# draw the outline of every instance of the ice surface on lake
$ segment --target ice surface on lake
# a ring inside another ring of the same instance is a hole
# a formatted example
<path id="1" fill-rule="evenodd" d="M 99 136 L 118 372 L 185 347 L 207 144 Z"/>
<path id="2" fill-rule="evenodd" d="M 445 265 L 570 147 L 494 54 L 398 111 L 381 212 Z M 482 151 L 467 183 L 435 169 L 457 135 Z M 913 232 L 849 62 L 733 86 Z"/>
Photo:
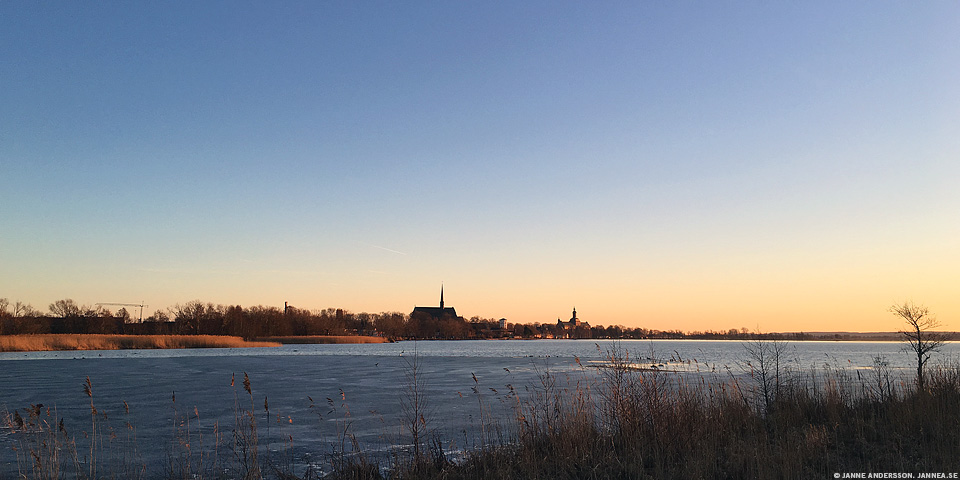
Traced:
<path id="1" fill-rule="evenodd" d="M 600 378 L 595 367 L 605 364 L 601 353 L 613 344 L 609 341 L 448 341 L 337 345 L 289 345 L 276 348 L 41 352 L 0 354 L 0 410 L 12 412 L 40 403 L 55 408 L 71 435 L 79 436 L 90 427 L 90 401 L 82 386 L 87 376 L 92 381 L 94 406 L 108 416 L 104 424 L 120 431 L 128 420 L 136 429 L 137 442 L 151 471 L 162 471 L 161 465 L 174 445 L 175 414 L 198 425 L 211 443 L 213 423 L 217 421 L 227 444 L 234 425 L 236 399 L 244 409 L 251 409 L 251 400 L 241 385 L 244 371 L 250 376 L 262 447 L 270 427 L 271 450 L 280 450 L 284 438 L 293 437 L 293 454 L 302 462 L 326 463 L 324 456 L 348 428 L 366 452 L 381 452 L 406 441 L 401 403 L 415 349 L 422 363 L 428 403 L 428 429 L 437 431 L 446 448 L 453 451 L 478 445 L 480 403 L 510 428 L 513 400 L 507 394 L 511 385 L 522 396 L 539 383 L 537 375 L 549 371 L 562 389 L 583 377 Z M 640 367 L 718 376 L 744 373 L 745 352 L 739 341 L 624 341 L 619 344 L 630 353 L 630 361 Z M 884 355 L 893 369 L 911 369 L 911 359 L 898 343 L 846 342 L 790 342 L 787 357 L 793 368 L 864 368 L 872 366 L 875 355 Z M 17 475 L 16 458 L 7 430 L 0 428 L 0 479 Z M 948 358 L 959 351 L 957 344 L 948 344 L 940 358 Z M 271 409 L 269 423 L 264 408 L 265 396 Z M 131 408 L 127 415 L 123 401 Z"/>

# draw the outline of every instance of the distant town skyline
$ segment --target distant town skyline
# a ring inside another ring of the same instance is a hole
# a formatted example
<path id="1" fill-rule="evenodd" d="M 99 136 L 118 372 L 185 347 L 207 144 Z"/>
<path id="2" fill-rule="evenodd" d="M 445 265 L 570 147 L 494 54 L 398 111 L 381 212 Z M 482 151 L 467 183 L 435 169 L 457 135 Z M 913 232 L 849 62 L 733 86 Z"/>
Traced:
<path id="1" fill-rule="evenodd" d="M 565 319 L 573 306 L 591 324 L 685 330 L 740 328 L 769 331 L 892 331 L 901 325 L 886 309 L 905 300 L 928 306 L 947 330 L 960 330 L 960 221 L 960 85 L 960 49 L 955 48 L 960 3 L 810 2 L 790 4 L 498 2 L 484 4 L 209 2 L 196 4 L 138 3 L 7 2 L 0 7 L 0 296 L 41 309 L 65 297 L 80 303 L 146 303 L 151 311 L 187 301 L 382 312 L 435 304 L 439 283 L 459 314 L 527 323 Z"/>

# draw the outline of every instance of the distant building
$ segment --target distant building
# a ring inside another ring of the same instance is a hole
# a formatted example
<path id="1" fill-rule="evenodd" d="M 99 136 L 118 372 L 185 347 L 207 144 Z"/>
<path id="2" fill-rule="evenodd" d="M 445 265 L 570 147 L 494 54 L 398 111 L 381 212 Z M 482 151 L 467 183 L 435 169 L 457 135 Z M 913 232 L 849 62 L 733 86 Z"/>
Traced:
<path id="1" fill-rule="evenodd" d="M 411 317 L 419 315 L 427 315 L 436 319 L 449 318 L 459 318 L 454 307 L 445 307 L 444 303 L 443 286 L 441 286 L 440 302 L 439 307 L 423 307 L 415 306 L 414 311 L 411 313 Z"/>
<path id="2" fill-rule="evenodd" d="M 577 315 L 577 312 L 574 306 L 571 319 L 565 322 L 558 319 L 557 322 L 557 327 L 559 328 L 572 329 L 581 326 L 590 327 L 589 323 L 585 322 L 581 322 Z"/>

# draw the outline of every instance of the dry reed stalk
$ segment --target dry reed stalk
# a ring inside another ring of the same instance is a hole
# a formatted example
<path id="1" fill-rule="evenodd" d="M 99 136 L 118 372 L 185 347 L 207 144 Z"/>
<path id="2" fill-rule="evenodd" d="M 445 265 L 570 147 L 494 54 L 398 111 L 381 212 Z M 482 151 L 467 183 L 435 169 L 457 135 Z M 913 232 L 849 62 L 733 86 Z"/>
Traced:
<path id="1" fill-rule="evenodd" d="M 99 435 L 97 427 L 97 421 L 98 413 L 93 401 L 93 394 L 92 383 L 88 375 L 83 386 L 85 394 L 90 398 L 91 422 L 91 432 L 89 433 L 90 453 L 88 468 L 89 468 L 89 478 L 96 478 L 96 471 L 98 447 L 98 441 Z"/>
<path id="2" fill-rule="evenodd" d="M 124 412 L 124 427 L 125 434 L 122 447 L 123 457 L 122 461 L 123 465 L 124 477 L 131 478 L 143 478 L 146 473 L 146 466 L 139 448 L 137 440 L 137 432 L 131 417 L 129 404 L 123 400 Z"/>
<path id="3" fill-rule="evenodd" d="M 480 419 L 481 437 L 481 450 L 487 447 L 488 442 L 487 431 L 487 417 L 488 413 L 483 403 L 483 396 L 479 387 L 479 381 L 475 374 L 471 373 L 474 384 L 471 388 L 477 399 Z"/>
<path id="4" fill-rule="evenodd" d="M 255 480 L 263 478 L 259 462 L 259 444 L 254 399 L 252 392 L 251 383 L 248 375 L 245 371 L 242 385 L 250 400 L 250 410 L 241 409 L 239 395 L 235 387 L 235 378 L 231 376 L 231 385 L 234 389 L 234 420 L 235 426 L 233 434 L 234 455 L 240 468 L 240 472 L 242 480 Z"/>

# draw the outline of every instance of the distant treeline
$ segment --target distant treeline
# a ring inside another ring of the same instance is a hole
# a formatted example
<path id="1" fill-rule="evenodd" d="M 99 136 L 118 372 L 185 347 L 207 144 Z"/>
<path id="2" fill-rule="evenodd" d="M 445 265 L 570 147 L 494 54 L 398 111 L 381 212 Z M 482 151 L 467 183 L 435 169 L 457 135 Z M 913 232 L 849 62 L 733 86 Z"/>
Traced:
<path id="1" fill-rule="evenodd" d="M 20 309 L 10 309 L 9 303 L 0 298 L 0 334 L 42 334 L 53 333 L 153 335 L 227 335 L 251 338 L 279 336 L 334 335 L 375 335 L 380 332 L 397 330 L 392 326 L 409 324 L 407 316 L 401 313 L 355 314 L 339 309 L 309 311 L 293 307 L 281 308 L 260 305 L 246 308 L 238 305 L 217 305 L 196 300 L 173 306 L 165 311 L 159 310 L 141 320 L 138 313 L 122 308 L 113 313 L 110 309 L 78 305 L 71 299 L 60 300 L 50 305 L 48 315 L 28 307 Z"/>
<path id="2" fill-rule="evenodd" d="M 0 297 L 0 335 L 51 334 L 201 335 L 230 335 L 250 339 L 266 337 L 331 335 L 365 335 L 401 339 L 571 338 L 578 339 L 734 339 L 739 340 L 760 338 L 786 340 L 899 340 L 893 334 L 795 333 L 754 333 L 744 328 L 721 331 L 683 332 L 679 330 L 662 330 L 617 326 L 596 326 L 549 323 L 509 323 L 487 318 L 435 317 L 421 313 L 407 314 L 398 312 L 354 313 L 341 309 L 306 310 L 294 307 L 217 305 L 196 300 L 173 306 L 165 311 L 159 310 L 141 320 L 139 309 L 132 312 L 123 307 L 115 312 L 102 307 L 79 305 L 70 299 L 59 300 L 49 305 L 49 313 L 43 313 L 21 302 L 12 303 Z M 954 334 L 949 339 L 959 338 Z"/>

